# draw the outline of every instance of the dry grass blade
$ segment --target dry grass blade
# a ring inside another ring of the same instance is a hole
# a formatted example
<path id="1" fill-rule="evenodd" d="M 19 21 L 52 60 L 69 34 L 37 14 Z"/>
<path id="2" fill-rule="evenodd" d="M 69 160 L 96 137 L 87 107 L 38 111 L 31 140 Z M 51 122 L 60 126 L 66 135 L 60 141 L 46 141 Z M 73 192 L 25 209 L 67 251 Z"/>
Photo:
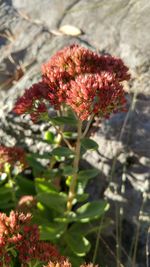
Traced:
<path id="1" fill-rule="evenodd" d="M 147 235 L 146 248 L 146 267 L 149 267 L 150 265 L 149 257 L 150 255 L 150 250 L 149 246 L 150 240 L 150 227 L 149 227 Z"/>
<path id="2" fill-rule="evenodd" d="M 53 29 L 54 30 L 50 30 L 50 32 L 54 35 L 59 36 L 63 36 L 64 35 L 61 31 Z"/>

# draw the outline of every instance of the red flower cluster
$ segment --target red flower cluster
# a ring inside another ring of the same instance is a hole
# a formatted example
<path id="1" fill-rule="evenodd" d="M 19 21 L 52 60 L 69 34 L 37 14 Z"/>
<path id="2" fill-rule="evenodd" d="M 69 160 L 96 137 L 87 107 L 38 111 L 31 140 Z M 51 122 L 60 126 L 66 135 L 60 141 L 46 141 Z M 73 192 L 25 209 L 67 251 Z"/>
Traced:
<path id="1" fill-rule="evenodd" d="M 65 258 L 61 257 L 55 246 L 45 242 L 39 240 L 39 231 L 37 225 L 29 225 L 31 218 L 30 214 L 25 215 L 22 213 L 12 211 L 8 217 L 5 213 L 0 213 L 0 266 L 6 265 L 7 267 L 11 266 L 11 262 L 15 253 L 18 257 L 22 267 L 26 267 L 32 260 L 39 260 L 40 263 L 46 264 L 50 261 L 60 261 Z"/>
<path id="2" fill-rule="evenodd" d="M 38 82 L 40 83 L 33 84 L 30 88 L 25 90 L 25 92 L 23 96 L 19 98 L 13 110 L 15 112 L 18 114 L 30 114 L 33 121 L 36 121 L 41 115 L 42 114 L 47 112 L 46 103 L 46 101 L 48 98 L 49 87 L 44 83 L 42 82 Z"/>
<path id="3" fill-rule="evenodd" d="M 9 163 L 10 165 L 15 166 L 21 167 L 22 170 L 27 167 L 27 164 L 25 156 L 25 152 L 22 148 L 18 147 L 10 147 L 2 146 L 1 144 L 0 149 L 0 172 L 2 172 L 4 171 L 4 167 L 5 163 Z"/>
<path id="4" fill-rule="evenodd" d="M 24 234 L 22 242 L 17 247 L 18 252 L 19 250 L 19 259 L 22 264 L 22 267 L 27 267 L 29 262 L 31 262 L 35 260 L 38 260 L 39 262 L 46 263 L 50 260 L 54 261 L 59 260 L 62 258 L 56 248 L 56 247 L 47 242 L 39 241 L 39 231 L 37 226 L 35 225 L 31 226 L 25 226 L 23 230 L 24 230 Z"/>
<path id="5" fill-rule="evenodd" d="M 63 261 L 55 263 L 53 262 L 48 262 L 50 263 L 46 266 L 43 267 L 72 267 L 72 264 L 67 260 L 68 261 Z M 79 267 L 98 267 L 98 265 L 94 266 L 96 265 L 90 264 L 84 264 Z"/>
<path id="6" fill-rule="evenodd" d="M 6 266 L 10 266 L 8 265 L 11 261 L 11 251 L 13 251 L 14 247 L 23 240 L 22 230 L 23 226 L 29 222 L 31 218 L 31 214 L 27 214 L 26 217 L 23 213 L 19 214 L 12 211 L 9 216 L 9 217 L 4 214 L 5 213 L 0 213 L 0 266 L 4 266 L 6 263 Z"/>
<path id="7" fill-rule="evenodd" d="M 42 81 L 38 84 L 33 85 L 30 89 L 26 91 L 23 97 L 19 99 L 15 106 L 14 111 L 19 114 L 27 112 L 31 114 L 31 118 L 33 119 L 37 118 L 40 112 L 45 112 L 44 106 L 42 106 L 43 110 L 39 110 L 40 104 L 42 104 L 41 99 L 49 100 L 50 104 L 54 106 L 58 110 L 62 104 L 67 104 L 75 111 L 81 120 L 86 120 L 92 114 L 99 114 L 103 117 L 108 117 L 113 112 L 124 109 L 125 99 L 123 88 L 121 82 L 130 78 L 127 67 L 124 64 L 122 60 L 108 55 L 102 56 L 95 53 L 85 48 L 78 45 L 72 45 L 59 51 L 50 59 L 48 63 L 43 64 L 42 69 Z M 36 98 L 39 102 L 39 106 L 35 108 Z M 39 91 L 41 95 L 39 98 Z"/>
<path id="8" fill-rule="evenodd" d="M 71 263 L 67 260 L 67 261 L 58 262 L 54 263 L 55 262 L 49 262 L 48 265 L 42 267 L 72 267 Z"/>

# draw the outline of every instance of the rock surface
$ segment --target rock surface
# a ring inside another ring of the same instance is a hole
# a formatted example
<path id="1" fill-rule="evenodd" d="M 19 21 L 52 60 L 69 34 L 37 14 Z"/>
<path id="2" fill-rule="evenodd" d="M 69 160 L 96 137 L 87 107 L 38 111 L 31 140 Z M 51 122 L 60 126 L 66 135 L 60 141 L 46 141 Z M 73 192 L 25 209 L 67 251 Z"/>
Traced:
<path id="1" fill-rule="evenodd" d="M 150 11 L 150 2 L 146 0 L 101 0 L 85 1 L 77 0 L 7 0 L 4 1 L 0 0 L 0 76 L 0 142 L 8 145 L 19 144 L 30 147 L 34 150 L 45 149 L 41 137 L 41 133 L 49 126 L 40 124 L 34 125 L 23 119 L 17 118 L 10 112 L 17 97 L 23 93 L 24 89 L 34 82 L 40 79 L 40 69 L 41 63 L 49 59 L 49 57 L 59 49 L 71 43 L 76 42 L 101 52 L 111 53 L 122 58 L 130 68 L 132 76 L 132 81 L 128 84 L 127 89 L 129 93 L 128 100 L 130 108 L 128 114 L 121 114 L 113 115 L 111 119 L 96 125 L 91 129 L 92 136 L 99 144 L 99 152 L 87 153 L 86 158 L 87 161 L 101 170 L 101 176 L 95 181 L 91 182 L 89 189 L 95 199 L 104 193 L 106 197 L 113 203 L 115 201 L 124 208 L 123 220 L 134 225 L 136 225 L 143 200 L 144 202 L 143 210 L 140 214 L 141 232 L 139 246 L 141 257 L 137 256 L 137 267 L 145 267 L 145 243 L 149 218 L 150 196 L 150 187 L 149 183 L 150 173 L 150 120 L 149 116 L 150 112 L 150 84 L 149 80 L 150 74 L 150 39 L 149 35 L 150 23 L 149 17 Z M 55 35 L 53 30 L 57 30 L 61 25 L 69 24 L 80 28 L 84 34 L 74 37 L 63 35 Z M 125 267 L 131 265 L 126 263 Z"/>

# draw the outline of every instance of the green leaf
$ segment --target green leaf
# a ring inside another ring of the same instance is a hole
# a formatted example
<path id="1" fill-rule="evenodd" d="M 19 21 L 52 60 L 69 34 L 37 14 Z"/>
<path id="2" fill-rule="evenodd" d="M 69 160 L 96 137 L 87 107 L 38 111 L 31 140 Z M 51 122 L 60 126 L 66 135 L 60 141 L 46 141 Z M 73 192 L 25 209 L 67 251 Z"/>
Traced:
<path id="1" fill-rule="evenodd" d="M 75 117 L 68 116 L 70 117 L 65 116 L 62 116 L 53 118 L 49 119 L 52 120 L 50 121 L 56 125 L 65 125 L 63 124 L 74 126 L 77 124 L 77 119 L 76 121 Z"/>
<path id="2" fill-rule="evenodd" d="M 77 139 L 77 133 L 73 132 L 63 132 L 63 136 L 67 139 L 69 139 L 73 140 Z"/>
<path id="3" fill-rule="evenodd" d="M 72 265 L 70 266 L 77 267 L 78 267 L 82 265 L 82 267 L 85 262 L 85 259 L 83 257 L 79 257 L 73 253 L 71 249 L 69 248 L 71 247 L 65 246 L 61 246 L 61 255 L 67 256 L 65 257 L 68 258 Z"/>
<path id="4" fill-rule="evenodd" d="M 15 206 L 14 202 L 9 201 L 11 202 L 6 201 L 8 202 L 4 201 L 0 201 L 0 209 L 4 210 L 5 213 L 7 208 L 7 210 L 10 209 L 8 210 L 13 209 L 15 208 Z"/>
<path id="5" fill-rule="evenodd" d="M 32 155 L 28 155 L 27 157 L 27 161 L 29 165 L 30 166 L 31 166 L 33 170 L 34 176 L 37 176 L 41 174 L 45 169 L 45 167 L 41 165 L 41 163 L 35 159 Z"/>
<path id="6" fill-rule="evenodd" d="M 91 246 L 90 245 L 89 241 L 83 236 L 82 235 L 78 235 L 78 233 L 77 232 L 73 233 L 67 232 L 65 236 L 66 241 L 68 245 L 71 249 L 77 256 L 81 257 L 85 256 L 90 249 Z"/>
<path id="7" fill-rule="evenodd" d="M 90 179 L 91 179 L 98 175 L 99 174 L 99 170 L 95 168 L 91 169 L 89 169 L 80 171 L 78 174 L 77 190 L 77 193 L 81 195 L 83 194 L 89 180 Z"/>
<path id="8" fill-rule="evenodd" d="M 51 154 L 50 152 L 46 152 L 42 154 L 36 153 L 30 153 L 30 155 L 28 155 L 28 161 L 31 162 L 31 166 L 35 167 L 34 166 L 34 165 L 37 166 L 37 164 L 40 162 L 35 159 L 50 159 L 52 155 Z M 43 166 L 41 165 L 42 170 L 43 168 Z"/>
<path id="9" fill-rule="evenodd" d="M 71 165 L 67 165 L 62 167 L 64 177 L 65 176 L 71 176 L 73 172 L 73 167 Z"/>
<path id="10" fill-rule="evenodd" d="M 74 254 L 67 253 L 66 257 L 67 256 L 70 260 L 70 262 L 71 262 L 73 267 L 77 267 L 81 266 L 82 263 L 82 266 L 85 261 L 83 257 L 79 257 Z"/>
<path id="11" fill-rule="evenodd" d="M 78 180 L 82 181 L 83 180 L 85 179 L 86 180 L 92 179 L 93 178 L 99 174 L 100 172 L 98 169 L 94 168 L 90 169 L 86 169 L 86 170 L 79 171 L 78 176 Z"/>
<path id="12" fill-rule="evenodd" d="M 50 131 L 46 131 L 44 135 L 44 139 L 49 143 L 51 144 L 55 144 L 55 137 L 54 133 Z"/>
<path id="13" fill-rule="evenodd" d="M 60 223 L 50 223 L 47 225 L 41 225 L 40 228 L 40 239 L 43 240 L 50 240 L 52 241 L 57 239 L 60 238 L 60 237 L 64 232 L 66 228 L 66 224 Z"/>
<path id="14" fill-rule="evenodd" d="M 52 220 L 53 219 L 52 212 L 50 213 L 48 208 L 40 202 L 37 202 L 37 208 L 38 209 L 34 210 L 34 214 L 32 218 L 32 224 L 43 225 L 48 226 L 49 224 Z"/>
<path id="15" fill-rule="evenodd" d="M 84 224 L 84 228 L 82 223 L 76 223 L 78 222 L 74 223 L 70 226 L 69 231 L 69 232 L 81 234 L 80 235 L 86 236 L 92 233 L 97 233 L 100 227 L 99 224 L 95 223 L 94 221 L 93 225 L 91 222 L 85 223 Z M 103 220 L 103 223 L 101 225 L 101 231 L 104 231 L 109 225 L 110 227 L 110 219 L 106 218 L 108 219 Z"/>
<path id="16" fill-rule="evenodd" d="M 73 155 L 74 155 L 74 152 L 69 149 L 70 148 L 64 147 L 58 147 L 54 149 L 51 153 L 56 156 L 63 157 L 63 156 L 66 157 Z"/>
<path id="17" fill-rule="evenodd" d="M 84 223 L 84 228 L 82 223 L 77 223 L 77 222 L 73 224 L 72 224 L 70 228 L 69 227 L 69 232 L 73 233 L 77 233 L 83 236 L 87 235 L 92 228 L 93 228 L 91 224 L 92 223 Z"/>
<path id="18" fill-rule="evenodd" d="M 46 192 L 44 193 L 52 192 L 56 192 L 58 191 L 54 185 L 49 181 L 45 181 L 45 179 L 41 178 L 36 178 L 35 180 L 35 184 L 37 193 L 42 193 Z"/>
<path id="19" fill-rule="evenodd" d="M 66 204 L 67 198 L 65 194 L 54 192 L 49 192 L 47 193 L 39 193 L 37 196 L 38 201 L 42 202 L 43 204 L 49 208 L 54 210 L 60 213 L 64 213 L 66 206 Z"/>
<path id="20" fill-rule="evenodd" d="M 81 143 L 83 147 L 87 150 L 92 149 L 93 150 L 97 150 L 99 146 L 98 145 L 94 140 L 87 138 L 83 138 L 82 140 L 81 138 Z"/>
<path id="21" fill-rule="evenodd" d="M 84 193 L 80 194 L 77 194 L 75 197 L 77 201 L 78 202 L 82 202 L 86 200 L 88 200 L 86 199 L 90 196 L 89 195 L 88 193 Z"/>
<path id="22" fill-rule="evenodd" d="M 52 180 L 57 177 L 61 175 L 59 174 L 61 174 L 59 169 L 57 168 L 53 168 L 55 169 L 47 169 L 44 171 L 42 176 L 45 178 Z"/>
<path id="23" fill-rule="evenodd" d="M 55 220 L 56 222 L 69 223 L 76 221 L 76 213 L 72 211 L 69 211 L 71 212 L 62 215 L 62 216 L 55 218 Z"/>
<path id="24" fill-rule="evenodd" d="M 34 195 L 36 194 L 34 182 L 33 181 L 28 179 L 21 175 L 18 175 L 15 180 L 16 180 L 17 185 L 18 185 L 21 192 L 21 196 L 22 194 L 29 195 Z"/>
<path id="25" fill-rule="evenodd" d="M 67 177 L 66 181 L 66 185 L 69 187 L 71 183 L 73 177 L 71 175 Z"/>
<path id="26" fill-rule="evenodd" d="M 10 251 L 13 256 L 13 257 L 17 257 L 17 252 L 12 248 Z"/>
<path id="27" fill-rule="evenodd" d="M 2 186 L 1 188 L 0 186 L 0 208 L 1 206 L 2 201 L 4 203 L 8 203 L 12 198 L 12 189 L 6 186 Z"/>
<path id="28" fill-rule="evenodd" d="M 107 202 L 105 201 L 97 200 L 99 201 L 94 201 L 90 203 L 87 203 L 82 206 L 76 210 L 77 216 L 77 220 L 80 222 L 85 223 L 83 222 L 88 222 L 95 219 L 99 218 L 101 216 L 108 210 L 109 206 Z"/>

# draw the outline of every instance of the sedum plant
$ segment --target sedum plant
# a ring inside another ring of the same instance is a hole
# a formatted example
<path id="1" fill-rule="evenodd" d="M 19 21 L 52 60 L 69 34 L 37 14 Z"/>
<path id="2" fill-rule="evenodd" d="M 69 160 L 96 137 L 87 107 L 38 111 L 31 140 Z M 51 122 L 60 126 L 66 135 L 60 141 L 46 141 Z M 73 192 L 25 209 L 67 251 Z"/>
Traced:
<path id="1" fill-rule="evenodd" d="M 80 266 L 84 261 L 84 257 L 90 249 L 90 243 L 87 237 L 93 230 L 91 222 L 102 217 L 108 208 L 107 202 L 103 200 L 98 200 L 89 202 L 88 195 L 85 191 L 88 181 L 93 178 L 98 174 L 98 170 L 94 168 L 92 169 L 80 170 L 80 160 L 84 154 L 88 149 L 98 149 L 98 144 L 87 136 L 91 124 L 96 115 L 102 119 L 108 119 L 111 114 L 120 111 L 126 111 L 126 100 L 122 82 L 130 78 L 127 68 L 121 59 L 113 57 L 109 55 L 99 55 L 94 52 L 79 45 L 73 44 L 57 52 L 47 63 L 43 64 L 41 80 L 37 83 L 26 89 L 23 96 L 18 99 L 13 110 L 17 114 L 28 114 L 33 122 L 39 121 L 49 121 L 50 125 L 54 128 L 56 135 L 51 131 L 47 131 L 45 134 L 46 141 L 51 144 L 52 150 L 48 153 L 42 155 L 33 154 L 27 156 L 28 166 L 31 166 L 35 177 L 29 187 L 31 194 L 36 196 L 37 202 L 37 209 L 34 210 L 33 219 L 40 227 L 41 239 L 52 241 L 58 245 L 62 254 L 70 258 L 71 263 L 75 266 Z M 28 183 L 23 176 L 17 176 L 15 180 L 18 188 L 24 190 Z M 37 161 L 41 157 L 49 159 L 49 164 L 46 169 Z M 67 262 L 58 264 L 50 263 L 48 266 L 72 266 Z M 53 107 L 56 112 L 56 116 L 50 116 L 49 109 Z M 66 125 L 70 127 L 67 131 Z"/>
<path id="2" fill-rule="evenodd" d="M 37 225 L 30 225 L 31 218 L 31 214 L 27 213 L 26 215 L 22 213 L 11 211 L 8 217 L 5 213 L 0 213 L 0 266 L 4 267 L 11 266 L 31 267 L 42 266 L 50 261 L 64 261 L 64 257 L 61 256 L 56 247 L 48 243 L 39 240 L 39 231 Z"/>
<path id="3" fill-rule="evenodd" d="M 70 267 L 72 266 L 68 259 L 67 259 L 59 254 L 57 247 L 47 242 L 40 241 L 39 236 L 39 231 L 37 225 L 31 225 L 31 214 L 29 213 L 25 214 L 11 211 L 8 217 L 5 213 L 0 213 L 0 266 L 3 267 L 13 266 L 30 267 L 35 267 L 39 266 L 46 267 Z M 85 264 L 80 267 L 94 267 L 94 264 Z"/>

